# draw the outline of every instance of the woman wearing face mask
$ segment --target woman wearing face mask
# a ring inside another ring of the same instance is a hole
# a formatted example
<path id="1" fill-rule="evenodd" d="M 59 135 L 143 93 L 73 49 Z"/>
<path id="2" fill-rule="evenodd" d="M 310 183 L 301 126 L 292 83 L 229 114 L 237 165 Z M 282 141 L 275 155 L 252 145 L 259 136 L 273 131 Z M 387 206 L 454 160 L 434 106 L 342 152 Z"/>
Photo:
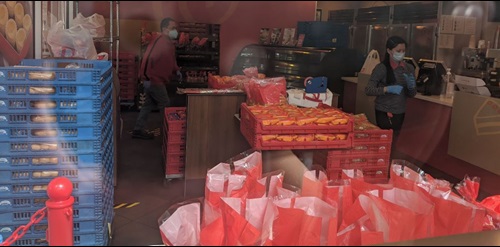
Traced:
<path id="1" fill-rule="evenodd" d="M 149 114 L 153 109 L 156 104 L 161 114 L 165 114 L 163 108 L 169 106 L 169 97 L 167 91 L 166 86 L 176 75 L 182 80 L 182 75 L 176 61 L 175 48 L 173 40 L 177 39 L 178 34 L 177 29 L 177 22 L 171 18 L 164 18 L 160 23 L 161 35 L 150 42 L 144 54 L 139 71 L 139 76 L 144 83 L 145 101 L 138 116 L 132 135 L 133 138 L 149 139 L 153 139 L 154 135 L 145 131 L 144 129 Z"/>
<path id="2" fill-rule="evenodd" d="M 386 51 L 384 60 L 373 69 L 371 76 L 365 90 L 366 95 L 371 96 L 376 96 L 375 103 L 375 114 L 377 125 L 382 129 L 393 129 L 393 141 L 398 136 L 405 117 L 406 101 L 407 97 L 414 97 L 417 92 L 413 66 L 403 61 L 407 44 L 403 38 L 396 36 L 391 36 L 386 43 Z"/>

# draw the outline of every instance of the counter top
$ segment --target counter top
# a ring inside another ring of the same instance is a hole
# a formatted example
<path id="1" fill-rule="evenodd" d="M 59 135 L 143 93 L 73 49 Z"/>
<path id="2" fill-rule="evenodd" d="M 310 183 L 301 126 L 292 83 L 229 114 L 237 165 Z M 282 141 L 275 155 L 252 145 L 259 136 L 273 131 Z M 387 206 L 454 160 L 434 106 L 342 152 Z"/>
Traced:
<path id="1" fill-rule="evenodd" d="M 358 77 L 341 77 L 342 80 L 345 81 L 353 83 L 358 83 Z"/>
<path id="2" fill-rule="evenodd" d="M 447 106 L 452 107 L 453 103 L 453 99 L 449 98 L 446 98 L 442 96 L 433 95 L 431 96 L 426 96 L 419 93 L 415 96 L 415 98 L 428 101 L 431 102 L 441 104 Z M 358 84 L 358 77 L 341 77 L 342 80 L 345 81 Z"/>
<path id="3" fill-rule="evenodd" d="M 434 95 L 428 96 L 417 93 L 417 94 L 415 97 L 415 98 L 428 101 L 431 102 L 441 104 L 447 106 L 452 107 L 453 103 L 453 98 L 446 98 L 440 95 Z"/>
<path id="4" fill-rule="evenodd" d="M 246 93 L 242 90 L 236 89 L 219 89 L 199 88 L 177 88 L 177 94 L 191 94 L 212 95 L 224 95 L 235 94 L 240 95 Z"/>

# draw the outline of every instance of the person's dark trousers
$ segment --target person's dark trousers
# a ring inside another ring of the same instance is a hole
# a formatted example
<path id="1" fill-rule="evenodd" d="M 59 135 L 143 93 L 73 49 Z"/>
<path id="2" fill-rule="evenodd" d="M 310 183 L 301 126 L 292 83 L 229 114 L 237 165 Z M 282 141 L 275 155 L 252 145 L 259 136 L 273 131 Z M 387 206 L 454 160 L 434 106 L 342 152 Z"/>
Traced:
<path id="1" fill-rule="evenodd" d="M 149 114 L 154 108 L 156 104 L 161 114 L 162 123 L 164 120 L 164 108 L 169 105 L 169 97 L 165 85 L 152 85 L 144 88 L 145 92 L 145 96 L 146 98 L 138 116 L 134 129 L 135 130 L 144 130 L 145 125 L 146 125 Z M 159 129 L 163 129 L 163 122 L 161 128 Z"/>
<path id="2" fill-rule="evenodd" d="M 393 157 L 397 141 L 404 121 L 405 115 L 405 113 L 399 114 L 393 114 L 393 117 L 391 118 L 388 117 L 387 112 L 376 110 L 375 109 L 375 114 L 377 126 L 381 128 L 382 129 L 392 129 L 393 131 L 392 143 L 391 148 L 391 158 Z"/>

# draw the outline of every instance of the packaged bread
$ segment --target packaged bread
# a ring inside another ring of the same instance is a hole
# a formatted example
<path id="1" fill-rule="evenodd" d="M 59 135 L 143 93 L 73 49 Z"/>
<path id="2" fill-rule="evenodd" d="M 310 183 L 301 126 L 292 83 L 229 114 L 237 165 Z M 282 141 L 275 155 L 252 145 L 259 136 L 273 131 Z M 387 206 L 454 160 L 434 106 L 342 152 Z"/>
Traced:
<path id="1" fill-rule="evenodd" d="M 57 149 L 57 144 L 55 143 L 35 143 L 31 144 L 31 150 L 34 151 L 56 151 Z"/>
<path id="2" fill-rule="evenodd" d="M 276 118 L 272 118 L 270 119 L 262 119 L 262 123 L 264 126 L 275 125 L 281 120 Z"/>
<path id="3" fill-rule="evenodd" d="M 346 118 L 338 118 L 333 120 L 332 119 L 331 124 L 336 125 L 345 125 L 347 124 L 349 120 Z"/>
<path id="4" fill-rule="evenodd" d="M 56 157 L 37 157 L 32 159 L 32 164 L 38 165 L 49 164 L 58 164 L 58 158 Z"/>
<path id="5" fill-rule="evenodd" d="M 59 173 L 58 171 L 36 171 L 32 173 L 33 178 L 49 178 L 56 177 L 60 174 Z"/>
<path id="6" fill-rule="evenodd" d="M 57 116 L 55 115 L 32 115 L 31 117 L 31 121 L 37 123 L 53 123 L 57 121 Z"/>
<path id="7" fill-rule="evenodd" d="M 35 185 L 34 184 L 33 189 L 34 192 L 39 191 L 46 191 L 47 189 L 47 185 Z"/>
<path id="8" fill-rule="evenodd" d="M 29 87 L 29 93 L 32 94 L 42 94 L 46 95 L 51 94 L 55 94 L 56 90 L 55 87 L 39 87 L 31 86 L 33 87 Z"/>
<path id="9" fill-rule="evenodd" d="M 295 124 L 295 120 L 293 119 L 288 118 L 286 119 L 282 119 L 277 122 L 276 125 L 287 126 L 293 125 Z"/>
<path id="10" fill-rule="evenodd" d="M 335 135 L 336 139 L 341 140 L 346 140 L 347 136 L 347 134 L 337 134 Z"/>
<path id="11" fill-rule="evenodd" d="M 262 140 L 264 141 L 268 141 L 275 140 L 277 136 L 278 135 L 262 135 Z"/>
<path id="12" fill-rule="evenodd" d="M 295 140 L 296 136 L 297 135 L 277 135 L 276 139 L 280 141 L 289 142 L 291 142 Z"/>
<path id="13" fill-rule="evenodd" d="M 307 142 L 314 141 L 314 134 L 309 134 L 305 135 L 297 135 L 295 139 L 296 141 L 303 142 Z"/>
<path id="14" fill-rule="evenodd" d="M 43 71 L 38 71 L 36 72 L 33 71 L 29 72 L 28 76 L 30 80 L 54 80 L 56 77 L 55 72 Z M 55 87 L 54 89 L 54 94 L 55 92 Z"/>
<path id="15" fill-rule="evenodd" d="M 30 104 L 32 108 L 47 109 L 51 109 L 56 107 L 57 106 L 55 101 L 31 101 Z"/>
<path id="16" fill-rule="evenodd" d="M 57 130 L 51 129 L 34 129 L 36 130 L 32 130 L 32 135 L 38 137 L 53 137 L 57 136 Z"/>
<path id="17" fill-rule="evenodd" d="M 334 134 L 315 134 L 314 136 L 315 140 L 322 141 L 331 141 L 336 140 L 336 135 Z"/>
<path id="18" fill-rule="evenodd" d="M 296 124 L 300 126 L 309 124 L 313 124 L 317 119 L 316 117 L 310 117 L 304 116 L 306 117 L 298 117 L 296 120 Z"/>
<path id="19" fill-rule="evenodd" d="M 324 124 L 329 123 L 335 119 L 335 117 L 334 117 L 328 116 L 330 117 L 319 117 L 315 122 L 315 123 L 320 124 Z"/>

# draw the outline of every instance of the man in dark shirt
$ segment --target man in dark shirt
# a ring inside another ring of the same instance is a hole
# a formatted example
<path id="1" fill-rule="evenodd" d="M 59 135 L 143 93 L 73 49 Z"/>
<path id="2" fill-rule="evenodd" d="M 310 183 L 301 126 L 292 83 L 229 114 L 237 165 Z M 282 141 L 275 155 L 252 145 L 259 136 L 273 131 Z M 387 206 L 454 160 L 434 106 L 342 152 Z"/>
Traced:
<path id="1" fill-rule="evenodd" d="M 161 21 L 160 27 L 161 29 L 161 34 L 150 42 L 146 50 L 140 66 L 139 75 L 144 84 L 144 89 L 146 98 L 138 116 L 132 135 L 133 138 L 149 139 L 153 139 L 154 135 L 145 131 L 144 128 L 146 124 L 148 116 L 156 104 L 162 115 L 162 120 L 164 117 L 164 108 L 170 104 L 166 86 L 175 74 L 180 77 L 182 76 L 176 62 L 175 51 L 175 46 L 173 42 L 178 36 L 177 29 L 177 22 L 171 18 L 166 18 Z"/>

